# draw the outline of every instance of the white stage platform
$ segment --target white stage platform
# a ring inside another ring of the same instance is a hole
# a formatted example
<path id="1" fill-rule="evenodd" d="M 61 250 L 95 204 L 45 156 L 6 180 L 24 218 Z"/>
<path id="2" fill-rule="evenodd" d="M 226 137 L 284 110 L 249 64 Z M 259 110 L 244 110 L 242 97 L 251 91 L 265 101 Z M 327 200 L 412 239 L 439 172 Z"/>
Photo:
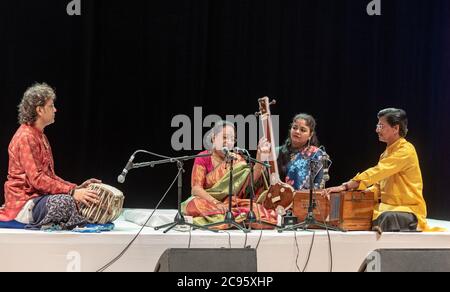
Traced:
<path id="1" fill-rule="evenodd" d="M 0 271 L 75 271 L 92 272 L 96 271 L 120 253 L 138 232 L 140 226 L 125 220 L 143 222 L 151 210 L 125 210 L 123 216 L 115 222 L 116 227 L 115 231 L 98 234 L 83 234 L 68 232 L 57 232 L 49 233 L 38 231 L 32 231 L 0 229 Z M 375 249 L 386 248 L 450 248 L 450 232 L 440 233 L 386 233 L 379 237 L 375 232 L 351 232 L 345 233 L 331 232 L 331 237 L 333 256 L 333 271 L 351 271 L 356 272 L 367 255 Z M 263 231 L 261 241 L 257 250 L 258 272 L 297 272 L 297 249 L 295 239 L 296 234 L 299 248 L 298 265 L 303 270 L 312 238 L 312 233 L 303 231 L 291 232 Z M 124 256 L 106 271 L 153 271 L 160 256 L 168 248 L 187 248 L 189 243 L 189 232 L 172 231 L 166 234 L 147 226 L 140 236 Z M 218 233 L 197 230 L 192 232 L 191 248 L 210 248 L 225 247 L 240 248 L 244 247 L 246 235 L 236 230 Z M 326 231 L 317 231 L 307 271 L 329 271 L 330 267 L 329 245 Z M 163 210 L 158 212 L 149 225 L 154 226 L 172 221 L 175 211 L 171 210 Z M 248 236 L 246 244 L 253 247 L 257 245 L 261 232 L 254 229 Z M 433 220 L 429 220 L 430 225 L 444 227 L 450 230 L 450 222 Z"/>

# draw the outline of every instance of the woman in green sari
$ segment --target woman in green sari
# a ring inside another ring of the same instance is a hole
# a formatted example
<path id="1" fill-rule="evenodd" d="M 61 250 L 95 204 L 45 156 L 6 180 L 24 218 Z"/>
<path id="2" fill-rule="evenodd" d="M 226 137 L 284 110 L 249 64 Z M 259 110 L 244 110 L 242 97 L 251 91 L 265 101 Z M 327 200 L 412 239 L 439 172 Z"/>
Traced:
<path id="1" fill-rule="evenodd" d="M 212 130 L 212 150 L 203 151 L 199 154 L 213 154 L 209 157 L 197 158 L 194 163 L 191 182 L 192 188 L 192 196 L 182 204 L 184 215 L 193 216 L 195 224 L 204 225 L 223 221 L 229 205 L 229 191 L 230 165 L 226 160 L 225 155 L 222 150 L 224 148 L 232 149 L 235 143 L 236 131 L 233 124 L 225 121 L 217 122 Z M 246 190 L 250 180 L 250 170 L 244 158 L 240 155 L 232 154 L 235 158 L 233 166 L 233 190 L 232 212 L 238 223 L 245 221 L 247 215 L 250 210 L 250 199 L 244 199 Z M 258 221 L 260 220 L 274 224 L 277 224 L 277 213 L 273 210 L 266 210 L 262 205 L 254 203 L 253 208 Z M 254 168 L 254 177 L 261 177 L 262 166 L 256 165 Z M 217 229 L 227 229 L 229 226 L 223 225 Z M 258 151 L 258 158 L 260 155 L 260 151 Z M 260 226 L 253 226 L 256 228 Z"/>

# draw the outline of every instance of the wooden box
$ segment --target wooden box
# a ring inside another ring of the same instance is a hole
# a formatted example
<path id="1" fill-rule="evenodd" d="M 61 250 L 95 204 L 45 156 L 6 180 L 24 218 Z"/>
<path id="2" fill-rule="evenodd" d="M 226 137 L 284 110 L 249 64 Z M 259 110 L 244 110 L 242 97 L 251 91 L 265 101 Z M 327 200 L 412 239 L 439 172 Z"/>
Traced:
<path id="1" fill-rule="evenodd" d="M 365 192 L 355 191 L 351 192 L 334 193 L 330 195 L 330 199 L 322 197 L 319 192 L 315 192 L 313 197 L 316 203 L 316 207 L 313 213 L 316 220 L 332 226 L 336 226 L 347 231 L 367 231 L 371 230 L 374 205 L 374 194 L 370 192 Z M 294 215 L 302 222 L 307 215 L 309 203 L 309 191 L 298 191 L 294 194 L 293 211 Z"/>

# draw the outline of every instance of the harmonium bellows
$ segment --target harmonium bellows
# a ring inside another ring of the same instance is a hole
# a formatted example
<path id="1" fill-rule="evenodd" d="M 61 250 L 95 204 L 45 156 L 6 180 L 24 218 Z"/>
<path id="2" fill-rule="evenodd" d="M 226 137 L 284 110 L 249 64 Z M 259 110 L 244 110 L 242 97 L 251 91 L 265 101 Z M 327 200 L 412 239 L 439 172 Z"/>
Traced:
<path id="1" fill-rule="evenodd" d="M 373 212 L 375 203 L 374 198 L 374 193 L 370 192 L 351 191 L 331 194 L 329 199 L 321 196 L 320 192 L 315 192 L 313 196 L 315 207 L 313 212 L 314 216 L 317 221 L 349 231 L 367 231 L 371 230 L 372 224 Z M 298 191 L 294 193 L 293 212 L 295 216 L 302 220 L 307 216 L 309 204 L 310 194 L 308 190 L 304 191 Z"/>

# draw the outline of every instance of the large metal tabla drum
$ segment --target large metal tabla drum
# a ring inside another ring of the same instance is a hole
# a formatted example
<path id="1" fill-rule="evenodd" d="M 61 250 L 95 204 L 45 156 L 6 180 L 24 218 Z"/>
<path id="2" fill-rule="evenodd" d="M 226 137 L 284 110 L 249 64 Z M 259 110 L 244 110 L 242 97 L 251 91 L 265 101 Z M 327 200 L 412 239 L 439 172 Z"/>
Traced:
<path id="1" fill-rule="evenodd" d="M 123 206 L 124 201 L 124 197 L 123 193 L 119 190 L 111 186 L 104 184 L 91 184 L 88 186 L 88 190 L 91 190 L 97 193 L 99 200 L 99 204 L 92 204 L 88 207 L 83 204 L 80 207 L 80 211 L 81 215 L 87 219 L 90 223 L 99 224 L 104 224 L 112 222 L 116 220 L 121 214 Z"/>

